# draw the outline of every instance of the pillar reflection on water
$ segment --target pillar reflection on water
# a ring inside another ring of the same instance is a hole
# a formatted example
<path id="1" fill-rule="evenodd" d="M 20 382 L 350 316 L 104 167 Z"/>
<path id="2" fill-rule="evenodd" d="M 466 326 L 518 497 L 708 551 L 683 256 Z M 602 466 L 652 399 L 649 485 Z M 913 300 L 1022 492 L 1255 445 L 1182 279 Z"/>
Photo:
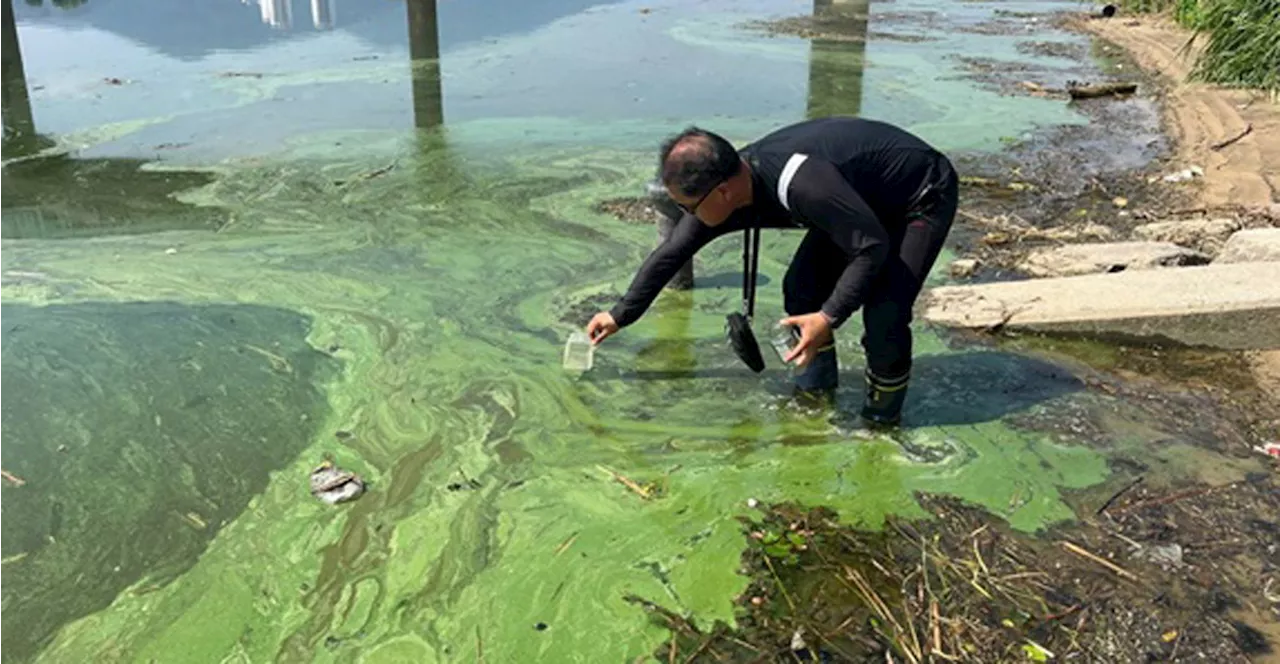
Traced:
<path id="1" fill-rule="evenodd" d="M 436 0 L 406 0 L 410 55 L 412 68 L 412 83 L 415 127 L 422 130 L 437 128 L 443 124 L 442 85 L 440 74 L 439 47 L 439 33 Z"/>
<path id="2" fill-rule="evenodd" d="M 15 16 L 11 0 L 5 0 L 3 6 L 3 33 L 0 45 L 3 49 L 2 77 L 3 151 L 5 159 L 31 152 L 31 144 L 37 140 L 33 113 L 31 107 L 23 60 L 17 34 Z"/>
<path id="3" fill-rule="evenodd" d="M 1 148 L 5 162 L 2 182 L 3 220 L 0 235 L 5 238 L 56 238 L 185 229 L 213 229 L 225 222 L 226 212 L 192 205 L 174 199 L 175 192 L 209 184 L 213 176 L 205 172 L 185 171 L 149 172 L 140 169 L 146 158 L 76 158 L 64 152 L 41 153 L 57 145 L 54 139 L 37 131 L 12 1 L 3 0 L 3 68 L 2 72 L 4 133 Z"/>
<path id="4" fill-rule="evenodd" d="M 813 0 L 813 18 L 823 17 L 825 23 L 837 26 L 843 39 L 813 37 L 810 43 L 809 76 L 809 90 L 807 104 L 807 118 L 834 115 L 858 115 L 861 110 L 867 29 L 870 0 Z"/>
<path id="5" fill-rule="evenodd" d="M 464 178 L 447 143 L 444 127 L 443 95 L 440 60 L 439 29 L 436 0 L 405 0 L 410 62 L 411 89 L 417 154 L 416 167 L 420 182 L 416 194 L 434 200 L 453 195 L 462 185 Z"/>

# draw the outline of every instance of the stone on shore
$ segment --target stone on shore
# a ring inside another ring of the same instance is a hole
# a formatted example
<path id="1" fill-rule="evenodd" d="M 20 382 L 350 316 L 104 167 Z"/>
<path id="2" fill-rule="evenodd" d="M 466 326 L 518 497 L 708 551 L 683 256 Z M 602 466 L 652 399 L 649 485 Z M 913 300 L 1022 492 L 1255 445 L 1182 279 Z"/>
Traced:
<path id="1" fill-rule="evenodd" d="M 1214 262 L 1219 263 L 1235 263 L 1269 261 L 1280 261 L 1280 228 L 1260 228 L 1239 231 L 1232 235 L 1224 245 Z"/>
<path id="2" fill-rule="evenodd" d="M 1226 349 L 1280 349 L 1280 261 L 1210 265 L 1160 270 L 1128 270 L 1118 273 L 933 288 L 921 298 L 920 319 L 943 326 L 977 329 L 1001 329 L 1085 334 L 1095 336 Z"/>
<path id="3" fill-rule="evenodd" d="M 1016 266 L 1019 270 L 1033 277 L 1060 277 L 1190 265 L 1201 265 L 1209 262 L 1211 258 L 1203 253 L 1167 242 L 1115 242 L 1111 243 L 1085 243 L 1032 251 Z"/>
<path id="4" fill-rule="evenodd" d="M 1220 248 L 1230 235 L 1240 229 L 1241 225 L 1237 220 L 1229 218 L 1199 219 L 1180 221 L 1168 221 L 1145 224 L 1134 229 L 1133 236 L 1140 240 L 1156 242 L 1168 242 L 1183 246 L 1211 250 Z"/>
<path id="5" fill-rule="evenodd" d="M 949 266 L 949 270 L 952 276 L 956 278 L 967 278 L 975 274 L 978 268 L 981 264 L 978 259 L 968 258 L 963 259 L 957 259 L 951 262 Z"/>

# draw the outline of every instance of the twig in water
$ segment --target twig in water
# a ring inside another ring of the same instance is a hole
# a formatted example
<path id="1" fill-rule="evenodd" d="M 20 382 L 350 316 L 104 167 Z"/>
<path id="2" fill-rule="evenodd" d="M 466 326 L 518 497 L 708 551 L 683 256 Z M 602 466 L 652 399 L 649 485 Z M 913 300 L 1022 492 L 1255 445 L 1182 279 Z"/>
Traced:
<path id="1" fill-rule="evenodd" d="M 686 664 L 692 662 L 705 650 L 709 647 L 714 638 L 713 636 L 708 636 L 699 646 L 685 661 Z"/>
<path id="2" fill-rule="evenodd" d="M 598 466 L 603 470 L 609 474 L 617 481 L 644 499 L 650 499 L 653 494 L 653 488 L 643 486 L 633 480 L 602 466 Z"/>
<path id="3" fill-rule="evenodd" d="M 784 598 L 794 615 L 796 609 L 795 605 L 777 573 L 768 554 L 764 554 L 763 558 Z"/>
<path id="4" fill-rule="evenodd" d="M 845 579 L 853 583 L 856 591 L 882 622 L 892 630 L 892 635 L 885 634 L 894 646 L 901 650 L 904 657 L 912 664 L 921 664 L 923 657 L 922 653 L 912 652 L 911 643 L 907 642 L 904 635 L 905 630 L 884 601 L 871 587 L 865 577 L 855 569 L 844 565 Z M 893 649 L 889 647 L 886 651 L 887 661 L 893 661 L 889 653 Z M 911 637 L 918 644 L 913 628 Z"/>
<path id="5" fill-rule="evenodd" d="M 1128 505 L 1115 511 L 1116 514 L 1134 511 L 1145 507 L 1161 505 L 1172 503 L 1183 499 L 1205 495 L 1216 492 L 1220 490 L 1233 488 L 1236 483 L 1227 483 L 1229 484 L 1206 487 L 1179 492 L 1165 496 L 1161 498 L 1144 501 Z"/>
<path id="6" fill-rule="evenodd" d="M 1106 500 L 1094 515 L 1098 516 L 1108 509 L 1119 498 L 1144 480 L 1144 476 L 1140 476 L 1123 487 Z"/>
<path id="7" fill-rule="evenodd" d="M 1075 604 L 1064 611 L 1059 613 L 1050 615 L 1043 618 L 1043 622 L 1048 622 L 1061 619 L 1081 609 L 1083 605 Z"/>
<path id="8" fill-rule="evenodd" d="M 937 599 L 931 598 L 930 604 L 931 608 L 930 622 L 931 622 L 933 642 L 932 653 L 938 654 L 942 653 L 941 642 L 940 617 Z"/>
<path id="9" fill-rule="evenodd" d="M 0 473 L 4 479 L 12 483 L 14 486 L 19 487 L 25 485 L 26 481 L 19 477 L 9 472 L 9 471 L 0 469 Z"/>
<path id="10" fill-rule="evenodd" d="M 1251 123 L 1247 123 L 1245 128 L 1238 134 L 1228 139 L 1214 144 L 1210 146 L 1210 149 L 1217 151 L 1237 142 L 1249 134 L 1253 131 L 1253 126 Z"/>
<path id="11" fill-rule="evenodd" d="M 480 628 L 477 624 L 476 630 L 477 660 L 478 664 L 484 664 L 485 659 L 483 649 L 483 643 L 480 632 Z"/>
<path id="12" fill-rule="evenodd" d="M 1113 563 L 1090 552 L 1070 542 L 1063 542 L 1061 543 L 1064 548 L 1071 552 L 1093 561 L 1105 567 L 1123 577 L 1136 581 L 1139 580 L 1137 576 Z"/>
<path id="13" fill-rule="evenodd" d="M 559 545 L 555 548 L 555 555 L 558 556 L 571 547 L 578 537 L 580 532 L 575 532 Z"/>
<path id="14" fill-rule="evenodd" d="M 359 174 L 347 180 L 336 180 L 332 183 L 339 188 L 354 183 L 369 180 L 384 175 L 392 170 L 398 165 L 398 161 L 395 161 L 383 167 Z"/>

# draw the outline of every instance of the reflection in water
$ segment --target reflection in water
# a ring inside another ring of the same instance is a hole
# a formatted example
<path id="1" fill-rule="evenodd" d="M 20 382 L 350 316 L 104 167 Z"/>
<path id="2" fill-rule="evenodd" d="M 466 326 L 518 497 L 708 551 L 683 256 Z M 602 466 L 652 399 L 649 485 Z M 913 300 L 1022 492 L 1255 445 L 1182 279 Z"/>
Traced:
<path id="1" fill-rule="evenodd" d="M 146 171 L 141 168 L 146 162 L 139 159 L 77 159 L 63 153 L 32 157 L 56 142 L 37 131 L 30 101 L 23 58 L 16 31 L 12 0 L 3 1 L 3 52 L 4 176 L 1 182 L 3 217 L 0 235 L 5 238 L 47 238 L 184 229 L 217 229 L 227 217 L 221 210 L 191 206 L 174 199 L 173 194 L 212 182 L 211 174 L 189 171 Z"/>
<path id="2" fill-rule="evenodd" d="M 691 292 L 685 290 L 671 293 L 654 312 L 656 332 L 654 339 L 637 352 L 637 364 L 643 374 L 646 368 L 654 369 L 666 378 L 675 379 L 692 379 L 697 377 L 696 341 L 691 328 L 694 300 Z"/>
<path id="3" fill-rule="evenodd" d="M 293 0 L 256 0 L 261 12 L 262 22 L 274 28 L 286 30 L 293 28 Z M 312 23 L 315 28 L 321 30 L 331 29 L 335 26 L 336 10 L 336 0 L 311 0 L 310 7 Z M 242 4 L 251 4 L 252 0 L 241 0 Z"/>
<path id="4" fill-rule="evenodd" d="M 23 59 L 16 29 L 16 23 L 12 4 L 14 0 L 3 0 L 3 33 L 0 45 L 3 49 L 2 75 L 3 79 L 2 91 L 3 123 L 3 152 L 6 158 L 16 154 L 27 154 L 40 149 L 34 144 L 39 141 L 35 131 L 35 126 L 26 79 Z"/>
<path id="5" fill-rule="evenodd" d="M 2 183 L 3 197 L 3 219 L 0 234 L 5 239 L 36 238 L 59 238 L 141 233 L 185 229 L 215 230 L 227 221 L 227 211 L 216 208 L 190 205 L 174 199 L 173 194 L 207 184 L 214 179 L 209 173 L 190 171 L 142 171 L 146 162 L 138 159 L 113 158 L 79 159 L 63 154 L 53 154 L 5 165 Z"/>
<path id="6" fill-rule="evenodd" d="M 311 0 L 313 26 L 318 29 L 333 29 L 336 18 L 336 0 Z"/>
<path id="7" fill-rule="evenodd" d="M 263 22 L 275 28 L 289 29 L 292 25 L 292 2 L 288 0 L 258 0 Z M 247 0 L 241 0 L 245 4 L 249 4 Z"/>
<path id="8" fill-rule="evenodd" d="M 440 74 L 439 30 L 437 21 L 436 0 L 406 0 L 409 46 L 412 69 L 413 101 L 415 126 L 421 130 L 434 128 L 443 124 L 442 84 Z"/>
<path id="9" fill-rule="evenodd" d="M 813 0 L 813 14 L 815 18 L 822 16 L 832 23 L 840 26 L 842 35 L 846 35 L 849 39 L 826 39 L 815 37 L 811 39 L 809 66 L 809 90 L 807 116 L 811 118 L 833 115 L 858 115 L 861 111 L 867 28 L 870 0 Z"/>

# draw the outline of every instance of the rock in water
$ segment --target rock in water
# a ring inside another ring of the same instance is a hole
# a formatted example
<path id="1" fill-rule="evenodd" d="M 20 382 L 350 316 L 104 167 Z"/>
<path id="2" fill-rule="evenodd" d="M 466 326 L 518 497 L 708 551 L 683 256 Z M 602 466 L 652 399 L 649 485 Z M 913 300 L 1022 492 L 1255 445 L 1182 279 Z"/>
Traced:
<path id="1" fill-rule="evenodd" d="M 330 505 L 351 500 L 363 494 L 365 488 L 364 483 L 360 477 L 354 473 L 336 468 L 330 461 L 325 461 L 311 472 L 310 479 L 311 494 Z"/>

